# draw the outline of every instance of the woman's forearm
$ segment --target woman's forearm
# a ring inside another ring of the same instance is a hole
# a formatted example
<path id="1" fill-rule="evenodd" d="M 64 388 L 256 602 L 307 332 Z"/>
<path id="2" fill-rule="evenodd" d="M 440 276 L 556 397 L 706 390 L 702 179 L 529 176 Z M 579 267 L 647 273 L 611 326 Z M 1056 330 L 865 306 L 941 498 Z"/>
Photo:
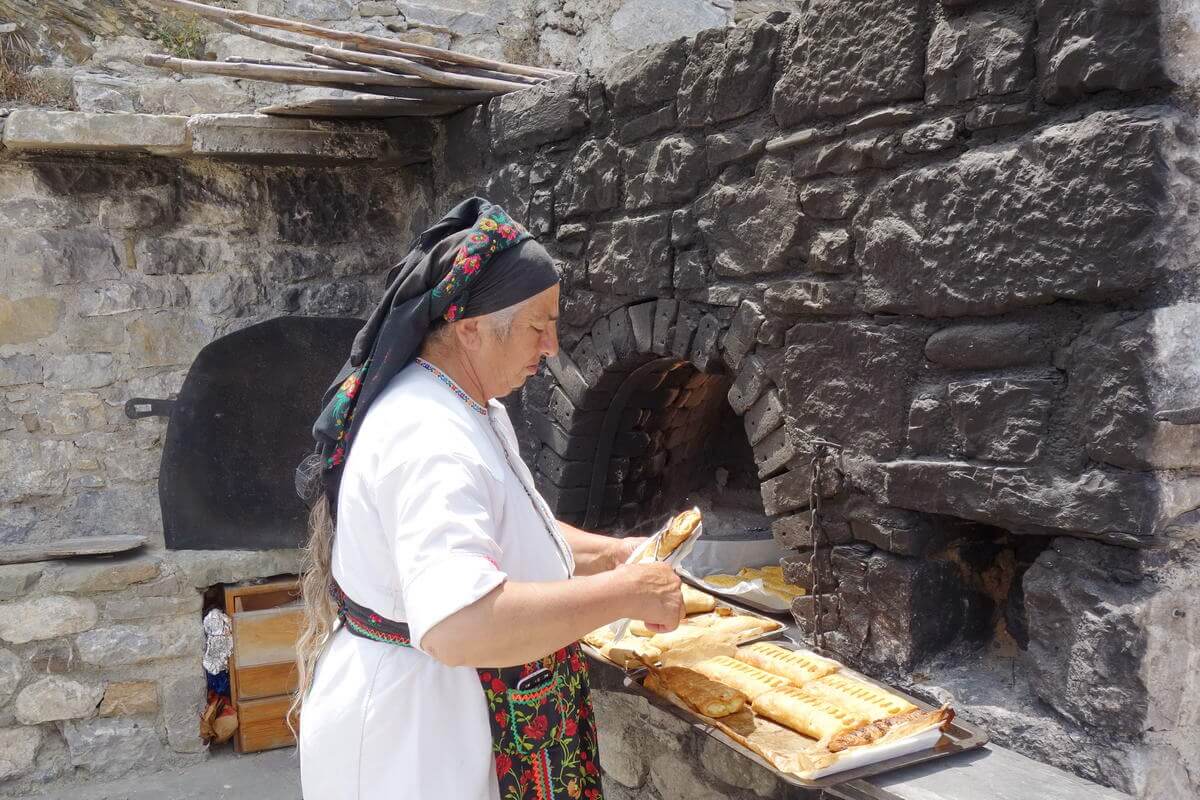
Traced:
<path id="1" fill-rule="evenodd" d="M 457 612 L 430 629 L 421 642 L 422 649 L 449 666 L 504 667 L 528 663 L 569 645 L 600 626 L 631 614 L 628 589 L 622 585 L 626 578 L 614 572 L 552 582 L 505 582 L 475 603 Z"/>
<path id="2" fill-rule="evenodd" d="M 575 574 L 581 576 L 594 575 L 612 569 L 623 562 L 629 551 L 628 540 L 587 532 L 563 522 L 559 521 L 559 528 L 571 548 L 576 567 Z"/>

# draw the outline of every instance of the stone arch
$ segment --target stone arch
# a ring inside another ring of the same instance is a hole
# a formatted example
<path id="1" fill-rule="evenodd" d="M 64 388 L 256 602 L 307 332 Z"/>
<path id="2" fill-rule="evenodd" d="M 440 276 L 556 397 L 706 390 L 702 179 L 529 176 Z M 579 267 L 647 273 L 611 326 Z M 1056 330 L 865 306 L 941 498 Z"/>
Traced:
<path id="1" fill-rule="evenodd" d="M 762 516 L 775 518 L 772 528 L 791 546 L 797 546 L 787 515 L 807 505 L 808 475 L 784 428 L 784 407 L 775 375 L 782 360 L 781 342 L 759 341 L 765 318 L 756 302 L 743 300 L 735 309 L 661 298 L 620 307 L 599 319 L 570 351 L 548 361 L 552 379 L 544 409 L 529 412 L 530 432 L 537 451 L 532 454 L 538 486 L 557 515 L 568 522 L 594 528 L 635 527 L 665 510 L 662 503 L 686 494 L 704 466 L 721 466 L 721 458 L 739 459 L 740 472 L 751 472 L 750 485 L 734 488 L 760 494 Z M 729 419 L 741 422 L 738 431 L 729 431 Z"/>

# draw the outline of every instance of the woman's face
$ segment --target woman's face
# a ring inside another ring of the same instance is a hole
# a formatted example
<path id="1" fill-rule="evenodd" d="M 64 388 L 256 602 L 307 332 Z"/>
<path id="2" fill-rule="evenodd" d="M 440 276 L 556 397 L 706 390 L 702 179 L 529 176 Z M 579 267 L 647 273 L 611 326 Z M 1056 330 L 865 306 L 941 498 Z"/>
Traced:
<path id="1" fill-rule="evenodd" d="M 476 363 L 488 395 L 492 397 L 502 397 L 521 387 L 528 378 L 538 372 L 542 358 L 555 355 L 558 351 L 557 334 L 560 289 L 557 284 L 536 295 L 517 311 L 507 332 L 500 330 L 485 331 L 479 342 L 480 348 Z"/>

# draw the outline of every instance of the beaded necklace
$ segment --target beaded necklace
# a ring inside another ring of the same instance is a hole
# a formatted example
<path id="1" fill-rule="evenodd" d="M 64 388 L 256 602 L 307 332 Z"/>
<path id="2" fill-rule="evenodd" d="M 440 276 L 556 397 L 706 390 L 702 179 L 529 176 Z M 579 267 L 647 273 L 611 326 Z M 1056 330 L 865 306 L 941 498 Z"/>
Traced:
<path id="1" fill-rule="evenodd" d="M 432 374 L 477 413 L 486 417 L 488 413 L 487 409 L 476 401 L 445 373 L 437 367 L 421 357 L 417 357 L 414 361 Z"/>

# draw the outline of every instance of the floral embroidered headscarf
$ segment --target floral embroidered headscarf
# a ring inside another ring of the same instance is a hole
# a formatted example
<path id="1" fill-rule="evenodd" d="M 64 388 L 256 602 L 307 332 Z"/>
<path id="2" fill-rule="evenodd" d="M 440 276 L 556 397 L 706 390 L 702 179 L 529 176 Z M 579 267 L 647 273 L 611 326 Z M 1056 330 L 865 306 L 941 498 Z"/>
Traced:
<path id="1" fill-rule="evenodd" d="M 301 496 L 311 502 L 324 490 L 334 508 L 341 475 L 358 423 L 381 391 L 416 357 L 433 323 L 440 318 L 450 321 L 493 313 L 535 296 L 559 281 L 552 258 L 524 227 L 510 218 L 502 208 L 478 197 L 464 201 L 416 239 L 407 257 L 389 275 L 387 291 L 356 338 L 349 359 L 325 395 L 322 411 L 313 428 L 317 449 L 297 470 L 296 485 Z"/>

